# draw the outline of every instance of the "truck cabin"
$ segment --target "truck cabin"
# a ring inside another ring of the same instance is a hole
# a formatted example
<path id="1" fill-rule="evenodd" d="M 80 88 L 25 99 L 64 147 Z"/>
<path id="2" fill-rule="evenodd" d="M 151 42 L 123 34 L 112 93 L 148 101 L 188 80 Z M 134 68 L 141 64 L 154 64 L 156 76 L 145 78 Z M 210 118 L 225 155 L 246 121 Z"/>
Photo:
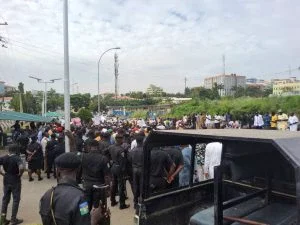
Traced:
<path id="1" fill-rule="evenodd" d="M 144 149 L 143 187 L 139 203 L 139 208 L 135 217 L 136 224 L 168 224 L 189 225 L 256 224 L 260 225 L 267 224 L 300 224 L 300 185 L 296 185 L 300 180 L 299 168 L 300 164 L 300 135 L 296 132 L 287 132 L 256 130 L 226 130 L 191 130 L 169 131 L 155 131 L 145 140 Z M 174 185 L 168 184 L 162 189 L 156 190 L 152 188 L 151 178 L 152 168 L 158 165 L 150 159 L 152 152 L 158 149 L 169 152 L 170 148 L 176 148 L 184 154 L 184 163 L 190 161 L 189 165 L 178 174 L 180 180 Z M 213 177 L 203 177 L 206 147 L 212 143 L 221 143 L 220 163 L 213 168 Z M 186 159 L 187 154 L 183 152 L 190 148 L 190 158 Z"/>

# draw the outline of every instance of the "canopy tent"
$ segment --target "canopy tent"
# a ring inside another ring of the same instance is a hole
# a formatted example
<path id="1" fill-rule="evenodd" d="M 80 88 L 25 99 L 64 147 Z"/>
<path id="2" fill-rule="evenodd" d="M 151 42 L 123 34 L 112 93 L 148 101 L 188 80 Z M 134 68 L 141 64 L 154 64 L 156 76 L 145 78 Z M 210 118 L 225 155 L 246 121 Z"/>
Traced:
<path id="1" fill-rule="evenodd" d="M 46 117 L 56 118 L 60 118 L 64 116 L 64 114 L 63 113 L 55 112 L 47 112 L 46 115 Z"/>
<path id="2" fill-rule="evenodd" d="M 33 122 L 51 122 L 52 119 L 47 117 L 43 117 L 38 115 L 23 113 L 11 111 L 4 111 L 0 112 L 0 120 L 15 120 Z"/>

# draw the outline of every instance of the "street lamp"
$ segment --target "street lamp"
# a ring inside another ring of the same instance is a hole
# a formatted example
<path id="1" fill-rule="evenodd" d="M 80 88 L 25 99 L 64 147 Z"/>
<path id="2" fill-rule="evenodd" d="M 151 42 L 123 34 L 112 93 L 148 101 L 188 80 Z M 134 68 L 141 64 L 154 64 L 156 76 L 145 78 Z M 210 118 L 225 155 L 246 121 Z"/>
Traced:
<path id="1" fill-rule="evenodd" d="M 111 48 L 102 53 L 98 61 L 98 114 L 100 114 L 100 86 L 99 81 L 100 83 L 99 76 L 99 67 L 101 59 L 105 53 L 106 53 L 111 50 L 115 50 L 113 49 L 117 50 L 122 48 L 119 47 L 114 47 L 116 48 Z"/>
<path id="2" fill-rule="evenodd" d="M 42 113 L 44 117 L 45 115 L 46 117 L 47 109 L 47 84 L 52 83 L 53 83 L 58 80 L 61 80 L 61 78 L 52 79 L 48 81 L 44 81 L 43 79 L 32 76 L 30 76 L 28 77 L 34 79 L 38 81 L 38 83 L 43 83 L 45 85 L 44 89 L 45 87 L 43 97 L 44 106 L 43 104 L 44 109 Z"/>

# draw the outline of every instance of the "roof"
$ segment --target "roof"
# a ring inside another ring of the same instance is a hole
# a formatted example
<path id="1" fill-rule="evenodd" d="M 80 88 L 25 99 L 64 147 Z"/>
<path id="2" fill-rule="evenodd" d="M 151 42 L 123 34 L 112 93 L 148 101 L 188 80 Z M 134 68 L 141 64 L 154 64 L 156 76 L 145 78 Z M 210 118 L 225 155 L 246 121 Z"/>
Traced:
<path id="1" fill-rule="evenodd" d="M 166 130 L 154 131 L 152 135 L 150 136 L 149 141 L 156 141 L 160 142 L 169 143 L 173 141 L 175 142 L 181 140 L 183 141 L 192 138 L 201 138 L 208 141 L 223 141 L 227 142 L 228 141 L 232 142 L 239 141 L 247 141 L 253 143 L 266 143 L 270 144 L 276 148 L 294 167 L 300 167 L 300 152 L 299 148 L 300 144 L 300 132 L 279 131 L 267 130 L 245 129 L 204 129 L 202 130 Z M 172 135 L 172 140 L 166 137 Z"/>
<path id="2" fill-rule="evenodd" d="M 50 122 L 51 120 L 51 118 L 41 117 L 43 116 L 38 115 L 23 113 L 11 111 L 4 111 L 0 112 L 0 120 L 12 120 L 27 121 L 32 122 L 30 121 L 37 122 Z"/>
<path id="3" fill-rule="evenodd" d="M 62 117 L 65 115 L 63 113 L 57 112 L 47 112 L 46 115 L 46 117 L 53 117 L 51 118 L 56 117 Z"/>

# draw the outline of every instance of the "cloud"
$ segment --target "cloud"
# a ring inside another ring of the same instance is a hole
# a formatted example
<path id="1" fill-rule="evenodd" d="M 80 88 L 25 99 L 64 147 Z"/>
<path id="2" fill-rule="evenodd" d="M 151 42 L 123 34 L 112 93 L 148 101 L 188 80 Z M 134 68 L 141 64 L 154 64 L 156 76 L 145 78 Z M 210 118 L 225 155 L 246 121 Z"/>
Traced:
<path id="1" fill-rule="evenodd" d="M 70 59 L 70 81 L 79 83 L 79 90 L 97 94 L 97 62 L 101 54 L 106 50 L 112 47 L 120 46 L 121 50 L 117 51 L 119 55 L 120 93 L 136 90 L 145 90 L 149 84 L 153 83 L 162 87 L 167 91 L 171 92 L 184 91 L 184 77 L 188 77 L 188 86 L 199 86 L 205 77 L 221 73 L 222 69 L 222 54 L 226 55 L 226 71 L 253 77 L 269 79 L 274 77 L 274 73 L 286 70 L 290 64 L 293 68 L 299 67 L 299 49 L 300 30 L 298 28 L 300 5 L 296 0 L 287 1 L 231 0 L 225 2 L 220 0 L 167 0 L 163 1 L 155 0 L 88 0 L 84 1 L 76 0 L 69 0 L 69 37 Z M 63 4 L 62 0 L 44 1 L 2 1 L 0 12 L 0 20 L 6 19 L 10 26 L 0 26 L 0 35 L 9 38 L 9 49 L 0 49 L 0 79 L 15 85 L 20 81 L 25 82 L 25 88 L 32 89 L 41 89 L 41 87 L 28 78 L 28 75 L 35 75 L 47 79 L 63 76 Z M 115 50 L 104 55 L 100 64 L 100 72 L 101 92 L 114 92 L 114 61 L 113 57 Z M 63 92 L 63 82 L 58 82 L 53 86 L 59 91 Z M 299 75 L 299 71 L 292 75 Z M 289 74 L 282 74 L 284 78 Z"/>

